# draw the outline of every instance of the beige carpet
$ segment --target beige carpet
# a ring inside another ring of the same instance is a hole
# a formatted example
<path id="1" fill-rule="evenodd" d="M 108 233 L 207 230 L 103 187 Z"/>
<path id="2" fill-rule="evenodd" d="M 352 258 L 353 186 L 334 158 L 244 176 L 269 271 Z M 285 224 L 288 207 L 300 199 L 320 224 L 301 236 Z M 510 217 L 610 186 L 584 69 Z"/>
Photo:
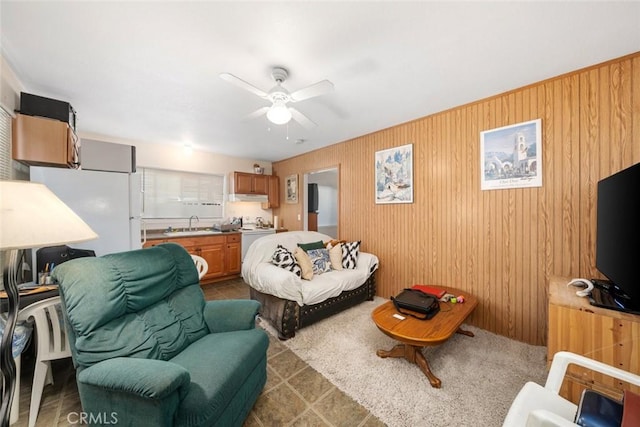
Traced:
<path id="1" fill-rule="evenodd" d="M 372 310 L 387 300 L 378 297 L 372 302 L 366 302 L 301 330 L 297 332 L 295 338 L 282 342 L 290 349 L 339 388 L 368 409 L 389 427 L 442 426 L 500 426 L 514 397 L 525 382 L 534 381 L 542 384 L 546 378 L 545 347 L 528 345 L 499 336 L 471 326 L 463 326 L 476 334 L 473 338 L 457 334 L 444 345 L 426 348 L 424 352 L 434 374 L 442 380 L 442 389 L 433 389 L 419 368 L 403 359 L 388 358 L 383 359 L 376 356 L 376 349 L 389 349 L 397 343 L 379 331 L 371 319 Z M 265 329 L 274 334 L 274 330 L 262 322 Z"/>

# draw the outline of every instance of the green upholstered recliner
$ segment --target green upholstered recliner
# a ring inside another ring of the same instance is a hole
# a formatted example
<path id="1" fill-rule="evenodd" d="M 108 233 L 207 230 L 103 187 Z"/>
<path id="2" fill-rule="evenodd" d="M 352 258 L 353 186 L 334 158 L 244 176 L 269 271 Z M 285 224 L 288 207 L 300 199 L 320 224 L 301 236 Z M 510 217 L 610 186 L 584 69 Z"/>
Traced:
<path id="1" fill-rule="evenodd" d="M 191 257 L 179 244 L 167 243 L 152 248 L 107 255 L 96 258 L 82 258 L 69 261 L 56 267 L 53 273 L 54 280 L 59 283 L 79 392 L 86 421 L 93 425 L 148 426 L 241 426 L 252 408 L 266 381 L 266 355 L 268 339 L 264 331 L 255 327 L 255 318 L 260 306 L 255 300 L 206 301 L 199 286 L 198 273 Z"/>

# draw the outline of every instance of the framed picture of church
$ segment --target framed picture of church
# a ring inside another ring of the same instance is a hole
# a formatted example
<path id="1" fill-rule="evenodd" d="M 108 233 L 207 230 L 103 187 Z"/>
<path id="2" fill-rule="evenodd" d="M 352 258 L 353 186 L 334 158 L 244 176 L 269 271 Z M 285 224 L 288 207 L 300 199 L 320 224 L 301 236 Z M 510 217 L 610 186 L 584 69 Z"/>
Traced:
<path id="1" fill-rule="evenodd" d="M 534 120 L 484 131 L 480 133 L 481 173 L 481 190 L 538 187 L 542 187 L 542 154 L 541 119 Z"/>

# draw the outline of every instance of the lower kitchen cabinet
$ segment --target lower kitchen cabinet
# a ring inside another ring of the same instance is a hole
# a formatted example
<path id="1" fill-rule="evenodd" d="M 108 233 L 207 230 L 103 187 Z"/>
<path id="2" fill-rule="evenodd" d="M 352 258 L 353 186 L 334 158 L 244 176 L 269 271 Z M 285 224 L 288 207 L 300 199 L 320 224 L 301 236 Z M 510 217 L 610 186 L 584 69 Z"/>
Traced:
<path id="1" fill-rule="evenodd" d="M 222 235 L 188 236 L 190 237 L 149 239 L 142 247 L 151 247 L 161 243 L 172 242 L 182 245 L 189 253 L 200 256 L 205 259 L 208 265 L 208 270 L 201 280 L 201 283 L 205 284 L 237 276 L 240 272 L 241 268 L 241 236 L 238 232 Z"/>
<path id="2" fill-rule="evenodd" d="M 241 270 L 241 234 L 234 234 L 227 236 L 227 244 L 225 254 L 226 266 L 226 272 L 229 274 L 240 274 Z"/>
<path id="3" fill-rule="evenodd" d="M 207 273 L 204 275 L 201 281 L 205 282 L 225 276 L 225 249 L 226 243 L 224 237 L 223 238 L 211 239 L 202 239 L 210 241 L 206 242 L 203 241 L 197 248 L 196 247 L 194 252 L 189 251 L 190 253 L 194 253 L 205 259 L 208 265 Z"/>

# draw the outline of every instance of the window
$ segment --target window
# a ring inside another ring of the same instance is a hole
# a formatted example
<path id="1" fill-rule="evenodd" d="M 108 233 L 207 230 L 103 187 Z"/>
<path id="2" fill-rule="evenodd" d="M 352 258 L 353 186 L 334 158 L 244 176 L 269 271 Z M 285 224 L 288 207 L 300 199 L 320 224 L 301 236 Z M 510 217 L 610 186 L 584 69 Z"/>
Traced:
<path id="1" fill-rule="evenodd" d="M 143 218 L 156 218 L 160 219 L 177 218 L 188 218 L 194 214 L 201 218 L 222 218 L 224 210 L 224 193 L 225 175 L 203 174 L 147 168 L 143 168 Z"/>
<path id="2" fill-rule="evenodd" d="M 2 108 L 0 108 L 0 179 L 7 180 L 12 178 L 11 173 L 11 116 Z"/>
<path id="3" fill-rule="evenodd" d="M 10 135 L 11 119 L 10 115 L 2 108 L 0 106 L 0 180 L 6 180 L 11 179 L 11 139 Z M 0 252 L 0 272 L 4 272 L 8 265 L 8 257 L 9 251 L 3 252 L 5 253 Z M 0 289 L 4 289 L 4 273 L 0 277 Z"/>

